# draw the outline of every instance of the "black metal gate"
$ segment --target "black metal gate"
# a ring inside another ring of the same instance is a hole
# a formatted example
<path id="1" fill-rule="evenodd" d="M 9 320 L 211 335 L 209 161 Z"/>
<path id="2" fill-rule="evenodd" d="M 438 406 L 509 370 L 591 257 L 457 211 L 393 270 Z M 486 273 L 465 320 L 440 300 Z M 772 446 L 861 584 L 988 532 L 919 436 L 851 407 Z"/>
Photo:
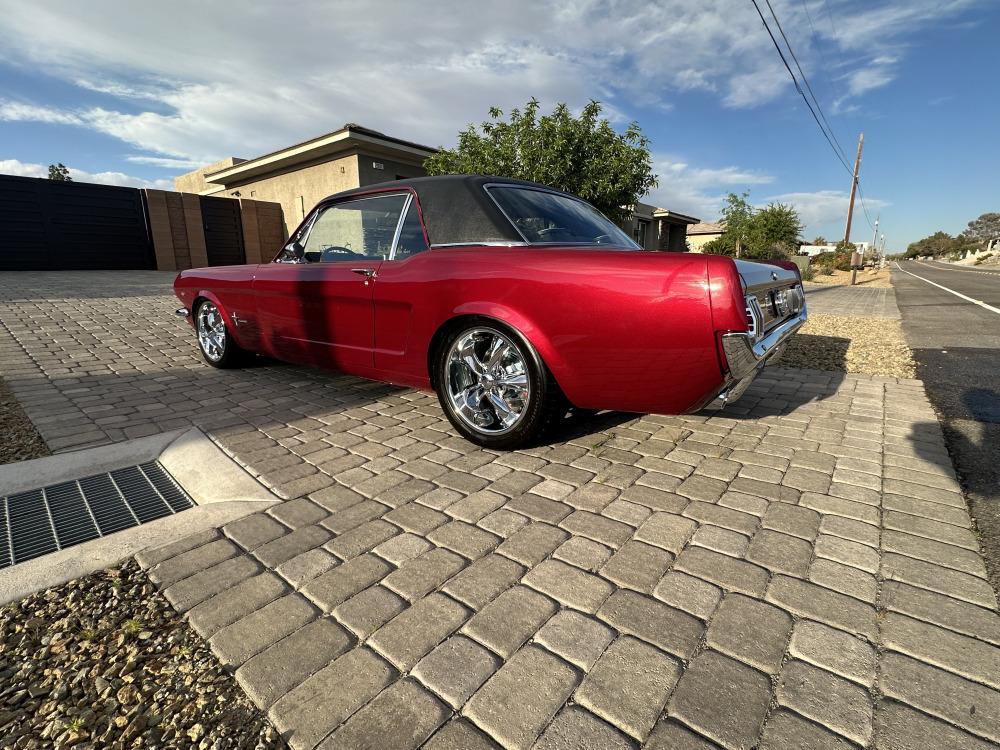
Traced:
<path id="1" fill-rule="evenodd" d="M 155 269 L 155 260 L 142 191 L 133 188 L 0 175 L 0 270 L 28 270 Z"/>
<path id="2" fill-rule="evenodd" d="M 208 262 L 210 266 L 242 264 L 246 263 L 241 214 L 238 201 L 226 198 L 201 196 L 201 206 Z"/>

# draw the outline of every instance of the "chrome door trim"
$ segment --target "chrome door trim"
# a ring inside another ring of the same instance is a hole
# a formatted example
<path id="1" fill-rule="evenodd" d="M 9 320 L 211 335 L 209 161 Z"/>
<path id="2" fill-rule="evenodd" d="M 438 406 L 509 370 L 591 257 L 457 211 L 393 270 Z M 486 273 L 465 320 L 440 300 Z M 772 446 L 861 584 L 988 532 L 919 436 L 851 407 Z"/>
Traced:
<path id="1" fill-rule="evenodd" d="M 405 202 L 401 213 L 397 222 L 397 225 L 394 233 L 389 255 L 386 259 L 392 261 L 395 257 L 398 243 L 403 223 L 405 220 L 409 209 L 413 201 L 413 193 L 407 192 L 407 198 Z"/>

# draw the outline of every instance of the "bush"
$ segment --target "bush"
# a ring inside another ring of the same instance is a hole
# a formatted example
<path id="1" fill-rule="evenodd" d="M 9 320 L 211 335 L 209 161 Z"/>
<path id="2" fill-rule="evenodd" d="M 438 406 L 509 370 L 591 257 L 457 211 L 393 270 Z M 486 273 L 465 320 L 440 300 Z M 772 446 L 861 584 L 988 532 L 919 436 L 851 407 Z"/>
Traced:
<path id="1" fill-rule="evenodd" d="M 702 247 L 702 253 L 708 254 L 719 255 L 733 256 L 735 249 L 734 245 L 727 241 L 724 235 L 705 243 Z"/>
<path id="2" fill-rule="evenodd" d="M 837 251 L 839 252 L 827 252 L 821 253 L 813 257 L 813 263 L 819 266 L 828 268 L 825 273 L 832 273 L 833 270 L 847 271 L 851 270 L 851 252 Z"/>
<path id="3" fill-rule="evenodd" d="M 808 266 L 801 270 L 801 276 L 803 281 L 812 281 L 815 276 L 815 272 L 811 266 Z"/>

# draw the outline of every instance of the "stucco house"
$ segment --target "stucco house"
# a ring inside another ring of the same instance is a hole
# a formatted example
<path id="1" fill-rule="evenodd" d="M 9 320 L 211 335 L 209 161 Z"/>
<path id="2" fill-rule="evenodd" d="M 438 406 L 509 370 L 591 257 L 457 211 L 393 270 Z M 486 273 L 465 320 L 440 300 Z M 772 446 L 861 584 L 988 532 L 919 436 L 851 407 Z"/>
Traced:
<path id="1" fill-rule="evenodd" d="M 724 230 L 724 225 L 718 223 L 704 222 L 700 222 L 687 227 L 687 242 L 692 252 L 700 253 L 705 244 L 721 236 Z"/>
<path id="2" fill-rule="evenodd" d="M 690 225 L 697 225 L 698 219 L 687 215 L 639 202 L 632 206 L 632 215 L 622 223 L 622 228 L 641 246 L 649 250 L 663 250 L 683 253 L 686 249 L 686 231 Z"/>
<path id="3" fill-rule="evenodd" d="M 283 210 L 286 236 L 292 231 L 319 200 L 337 192 L 386 181 L 425 175 L 423 160 L 436 153 L 437 149 L 390 136 L 349 122 L 337 131 L 251 159 L 232 157 L 198 169 L 175 178 L 175 189 L 181 192 L 278 202 Z"/>

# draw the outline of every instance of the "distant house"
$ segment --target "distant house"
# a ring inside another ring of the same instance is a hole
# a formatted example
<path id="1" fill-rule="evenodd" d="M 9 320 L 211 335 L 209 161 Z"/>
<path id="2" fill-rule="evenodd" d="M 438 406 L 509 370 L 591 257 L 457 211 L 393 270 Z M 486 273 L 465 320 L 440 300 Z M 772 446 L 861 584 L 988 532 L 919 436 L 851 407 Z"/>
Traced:
<path id="1" fill-rule="evenodd" d="M 691 251 L 698 253 L 702 252 L 703 246 L 709 242 L 722 236 L 725 226 L 719 223 L 701 222 L 687 227 L 687 241 Z"/>
<path id="2" fill-rule="evenodd" d="M 660 250 L 676 252 L 684 252 L 686 248 L 686 239 L 688 226 L 697 224 L 699 219 L 641 202 L 632 205 L 632 214 L 621 226 L 639 245 L 648 250 Z"/>
<path id="3" fill-rule="evenodd" d="M 825 252 L 835 252 L 838 245 L 834 244 L 817 245 L 806 244 L 799 246 L 798 254 L 812 257 Z M 856 242 L 855 245 L 858 251 L 865 255 L 868 251 L 870 246 L 870 242 Z"/>
<path id="4" fill-rule="evenodd" d="M 334 193 L 376 183 L 425 175 L 423 160 L 436 153 L 437 149 L 389 136 L 350 122 L 338 130 L 249 160 L 232 157 L 174 178 L 177 191 L 224 197 L 249 198 L 280 203 L 284 214 L 286 235 L 293 230 L 318 201 Z"/>

